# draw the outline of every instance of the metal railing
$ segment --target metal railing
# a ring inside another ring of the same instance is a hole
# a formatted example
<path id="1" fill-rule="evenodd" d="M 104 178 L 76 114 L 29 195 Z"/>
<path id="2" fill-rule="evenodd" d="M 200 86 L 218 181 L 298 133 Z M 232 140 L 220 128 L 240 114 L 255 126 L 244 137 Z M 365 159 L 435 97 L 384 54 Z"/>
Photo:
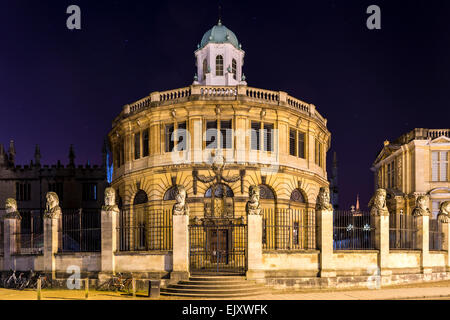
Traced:
<path id="1" fill-rule="evenodd" d="M 437 219 L 430 219 L 429 222 L 429 250 L 434 251 L 439 251 L 443 250 L 443 245 L 444 235 L 442 231 L 442 229 L 441 222 Z"/>
<path id="2" fill-rule="evenodd" d="M 416 238 L 417 232 L 417 225 L 414 216 L 410 215 L 398 214 L 390 214 L 389 221 L 389 234 L 390 250 L 416 250 L 417 248 Z"/>
<path id="3" fill-rule="evenodd" d="M 246 259 L 247 241 L 247 226 L 242 219 L 222 219 L 206 218 L 197 223 L 192 222 L 189 226 L 189 247 L 190 253 L 189 260 L 191 273 L 219 273 L 244 274 L 247 269 Z"/>
<path id="4" fill-rule="evenodd" d="M 97 252 L 101 251 L 101 214 L 100 209 L 62 209 L 62 216 L 61 225 L 59 230 L 60 250 L 62 252 Z"/>
<path id="5" fill-rule="evenodd" d="M 132 206 L 121 210 L 119 221 L 119 226 L 117 230 L 118 247 L 119 251 L 143 251 L 172 250 L 173 245 L 172 224 L 172 210 L 150 210 L 146 208 L 144 213 L 140 216 L 133 212 Z"/>
<path id="6" fill-rule="evenodd" d="M 312 250 L 316 249 L 315 218 L 315 211 L 311 209 L 263 209 L 262 238 L 263 249 L 268 250 Z"/>
<path id="7" fill-rule="evenodd" d="M 371 250 L 375 249 L 375 223 L 373 218 L 369 213 L 365 212 L 339 211 L 335 211 L 333 217 L 333 246 L 334 250 Z"/>
<path id="8" fill-rule="evenodd" d="M 20 231 L 16 236 L 17 245 L 17 249 L 18 253 L 23 254 L 42 254 L 44 247 L 44 238 L 43 217 L 44 209 L 21 209 L 19 211 L 21 216 Z"/>
<path id="9" fill-rule="evenodd" d="M 0 256 L 3 256 L 4 252 L 4 224 L 2 220 L 0 220 Z"/>

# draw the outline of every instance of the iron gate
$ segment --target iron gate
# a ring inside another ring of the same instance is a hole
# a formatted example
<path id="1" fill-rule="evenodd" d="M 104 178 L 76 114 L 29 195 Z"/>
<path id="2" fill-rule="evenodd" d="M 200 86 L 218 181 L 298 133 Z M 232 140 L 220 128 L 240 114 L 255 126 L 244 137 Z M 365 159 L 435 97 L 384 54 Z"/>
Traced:
<path id="1" fill-rule="evenodd" d="M 198 223 L 191 223 L 189 227 L 190 251 L 190 273 L 218 273 L 245 274 L 247 263 L 246 255 L 247 239 L 247 225 L 243 223 L 243 219 L 203 219 Z"/>

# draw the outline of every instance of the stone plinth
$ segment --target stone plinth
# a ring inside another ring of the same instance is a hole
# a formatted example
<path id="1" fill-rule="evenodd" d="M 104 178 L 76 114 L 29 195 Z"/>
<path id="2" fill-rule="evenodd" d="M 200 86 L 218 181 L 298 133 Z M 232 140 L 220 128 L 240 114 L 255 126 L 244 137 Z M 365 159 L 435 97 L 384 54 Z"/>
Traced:
<path id="1" fill-rule="evenodd" d="M 49 275 L 54 279 L 56 278 L 56 259 L 55 255 L 58 251 L 59 247 L 58 227 L 59 227 L 61 217 L 55 218 L 49 218 L 45 217 L 44 220 L 44 272 Z"/>
<path id="2" fill-rule="evenodd" d="M 20 219 L 11 217 L 12 218 L 5 218 L 4 223 L 4 264 L 3 268 L 6 270 L 12 269 L 14 270 L 16 269 L 14 256 L 18 251 L 18 245 L 19 235 L 21 223 Z"/>
<path id="3" fill-rule="evenodd" d="M 247 235 L 248 233 L 247 242 L 248 270 L 246 275 L 248 280 L 259 280 L 264 279 L 264 273 L 262 259 L 262 215 L 247 215 Z"/>
<path id="4" fill-rule="evenodd" d="M 108 211 L 102 210 L 101 213 L 101 273 L 111 275 L 115 274 L 115 253 L 117 250 L 117 227 L 118 211 Z"/>
<path id="5" fill-rule="evenodd" d="M 189 278 L 189 235 L 188 231 L 189 215 L 174 215 L 173 218 L 173 267 L 171 275 L 171 281 L 177 281 Z"/>
<path id="6" fill-rule="evenodd" d="M 378 267 L 380 271 L 380 276 L 389 276 L 393 273 L 389 269 L 389 255 L 390 251 L 389 238 L 389 216 L 374 216 L 375 224 L 375 246 L 378 251 Z"/>
<path id="7" fill-rule="evenodd" d="M 421 271 L 426 274 L 428 273 L 432 273 L 432 269 L 430 265 L 429 246 L 429 216 L 417 216 L 414 217 L 417 229 L 416 236 L 416 248 L 421 250 Z"/>
<path id="8" fill-rule="evenodd" d="M 320 277 L 327 278 L 337 277 L 336 276 L 335 266 L 333 256 L 333 211 L 329 210 L 316 210 L 317 228 L 318 233 L 317 237 L 317 241 L 320 252 Z"/>

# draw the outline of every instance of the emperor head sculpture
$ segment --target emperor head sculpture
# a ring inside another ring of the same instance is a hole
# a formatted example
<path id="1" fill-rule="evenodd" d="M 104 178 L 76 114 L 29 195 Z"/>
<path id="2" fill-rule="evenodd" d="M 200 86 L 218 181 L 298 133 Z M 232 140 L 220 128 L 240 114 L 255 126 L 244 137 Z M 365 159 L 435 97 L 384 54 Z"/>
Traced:
<path id="1" fill-rule="evenodd" d="M 189 207 L 187 203 L 186 204 L 187 193 L 185 187 L 179 184 L 176 188 L 176 193 L 175 198 L 176 202 L 173 207 L 173 215 L 189 215 Z"/>
<path id="2" fill-rule="evenodd" d="M 116 193 L 114 189 L 110 187 L 109 187 L 105 189 L 105 193 L 104 198 L 105 203 L 103 207 L 102 208 L 103 211 L 110 212 L 119 212 L 119 209 L 115 201 Z"/>
<path id="3" fill-rule="evenodd" d="M 6 198 L 5 209 L 6 213 L 4 217 L 7 218 L 11 218 L 20 219 L 21 217 L 19 213 L 17 208 L 17 204 L 16 200 L 12 198 L 8 198 L 7 200 Z"/>
<path id="4" fill-rule="evenodd" d="M 370 214 L 374 216 L 389 216 L 389 212 L 387 206 L 386 198 L 387 194 L 385 189 L 377 189 L 374 195 L 371 199 L 368 206 L 370 209 Z"/>
<path id="5" fill-rule="evenodd" d="M 321 187 L 318 194 L 316 204 L 316 210 L 329 211 L 333 211 L 333 208 L 331 204 L 330 203 L 330 195 L 329 188 L 327 187 Z"/>
<path id="6" fill-rule="evenodd" d="M 430 211 L 428 207 L 428 197 L 426 196 L 419 196 L 416 201 L 416 205 L 413 211 L 413 216 L 428 216 L 430 215 Z"/>
<path id="7" fill-rule="evenodd" d="M 47 218 L 59 218 L 61 215 L 61 209 L 59 206 L 59 199 L 58 195 L 54 192 L 48 192 L 46 195 L 46 208 L 44 217 Z"/>
<path id="8" fill-rule="evenodd" d="M 446 202 L 442 202 L 440 206 L 440 211 L 438 215 L 438 220 L 441 222 L 445 223 L 449 223 L 450 219 L 450 201 L 444 201 Z"/>
<path id="9" fill-rule="evenodd" d="M 260 188 L 257 186 L 250 186 L 249 189 L 249 200 L 246 205 L 246 213 L 249 215 L 260 215 L 261 213 L 260 202 Z"/>

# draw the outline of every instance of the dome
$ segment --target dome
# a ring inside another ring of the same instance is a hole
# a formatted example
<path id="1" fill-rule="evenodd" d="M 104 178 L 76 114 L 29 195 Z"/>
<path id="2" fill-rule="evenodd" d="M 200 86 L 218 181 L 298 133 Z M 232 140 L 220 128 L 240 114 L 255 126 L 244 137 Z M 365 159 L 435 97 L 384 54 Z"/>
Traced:
<path id="1" fill-rule="evenodd" d="M 230 43 L 235 47 L 239 49 L 239 43 L 237 38 L 235 34 L 230 30 L 223 25 L 219 19 L 219 23 L 205 33 L 201 41 L 200 47 L 203 48 L 209 43 Z"/>

